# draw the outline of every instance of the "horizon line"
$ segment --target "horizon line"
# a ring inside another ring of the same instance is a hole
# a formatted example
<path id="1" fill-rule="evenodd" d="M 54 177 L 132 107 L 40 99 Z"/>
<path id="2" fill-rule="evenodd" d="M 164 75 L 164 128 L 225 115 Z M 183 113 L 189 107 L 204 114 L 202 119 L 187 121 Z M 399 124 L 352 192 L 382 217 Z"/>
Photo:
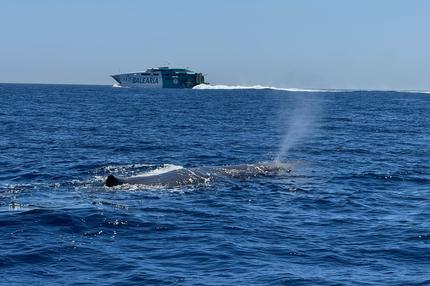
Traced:
<path id="1" fill-rule="evenodd" d="M 306 88 L 288 87 L 266 86 L 258 84 L 252 85 L 234 85 L 212 84 L 207 85 L 212 87 L 221 86 L 225 88 L 221 88 L 205 89 L 208 90 L 218 90 L 241 89 L 270 89 L 282 91 L 299 92 L 303 91 L 312 92 L 340 92 L 369 91 L 367 92 L 376 91 L 394 92 L 425 93 L 430 94 L 430 90 L 412 89 L 391 89 L 353 88 Z M 32 82 L 0 82 L 0 85 L 57 85 L 80 86 L 100 86 L 113 87 L 116 83 L 110 84 L 84 83 L 54 83 Z M 137 86 L 135 89 L 139 89 Z M 239 87 L 241 88 L 234 88 Z"/>

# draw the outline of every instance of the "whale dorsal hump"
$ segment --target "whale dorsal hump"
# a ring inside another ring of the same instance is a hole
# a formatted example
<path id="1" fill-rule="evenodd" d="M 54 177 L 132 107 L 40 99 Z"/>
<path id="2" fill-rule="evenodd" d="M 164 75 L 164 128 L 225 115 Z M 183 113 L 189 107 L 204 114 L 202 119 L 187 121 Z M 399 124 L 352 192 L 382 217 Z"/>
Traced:
<path id="1" fill-rule="evenodd" d="M 116 185 L 120 185 L 122 183 L 119 179 L 112 175 L 109 175 L 106 180 L 105 185 L 109 187 L 116 186 Z"/>

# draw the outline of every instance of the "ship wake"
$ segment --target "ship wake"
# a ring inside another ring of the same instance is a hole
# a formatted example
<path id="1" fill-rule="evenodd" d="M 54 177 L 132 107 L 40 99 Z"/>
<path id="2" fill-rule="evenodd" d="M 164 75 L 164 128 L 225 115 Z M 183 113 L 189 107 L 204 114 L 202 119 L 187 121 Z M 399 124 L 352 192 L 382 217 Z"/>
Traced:
<path id="1" fill-rule="evenodd" d="M 194 89 L 211 90 L 278 90 L 282 91 L 301 92 L 329 92 L 338 91 L 336 90 L 314 89 L 289 88 L 283 88 L 271 86 L 255 85 L 250 86 L 234 85 L 217 85 L 201 84 L 194 87 L 192 88 Z"/>
<path id="2" fill-rule="evenodd" d="M 194 86 L 193 89 L 210 90 L 274 90 L 296 92 L 314 92 L 312 93 L 321 92 L 327 93 L 344 92 L 402 92 L 413 93 L 426 94 L 430 94 L 430 91 L 426 90 L 395 90 L 385 89 L 387 90 L 381 89 L 317 89 L 295 88 L 287 88 L 271 86 L 257 85 L 251 85 L 247 86 L 239 85 L 219 85 L 202 84 Z"/>

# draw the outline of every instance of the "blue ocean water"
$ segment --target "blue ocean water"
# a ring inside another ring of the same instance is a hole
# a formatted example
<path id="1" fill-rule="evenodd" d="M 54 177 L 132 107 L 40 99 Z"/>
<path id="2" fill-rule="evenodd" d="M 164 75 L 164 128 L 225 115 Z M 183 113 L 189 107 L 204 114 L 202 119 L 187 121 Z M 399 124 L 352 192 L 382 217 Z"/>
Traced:
<path id="1" fill-rule="evenodd" d="M 388 91 L 323 91 L 305 92 L 267 89 L 183 90 L 139 90 L 114 88 L 107 86 L 31 85 L 1 84 L 0 93 L 0 285 L 47 285 L 51 284 L 182 285 L 430 285 L 430 94 Z M 249 178 L 239 178 L 175 188 L 127 186 L 108 188 L 103 185 L 107 175 L 127 176 L 150 172 L 161 172 L 178 167 L 220 166 L 276 160 L 282 160 L 291 167 L 291 173 Z"/>

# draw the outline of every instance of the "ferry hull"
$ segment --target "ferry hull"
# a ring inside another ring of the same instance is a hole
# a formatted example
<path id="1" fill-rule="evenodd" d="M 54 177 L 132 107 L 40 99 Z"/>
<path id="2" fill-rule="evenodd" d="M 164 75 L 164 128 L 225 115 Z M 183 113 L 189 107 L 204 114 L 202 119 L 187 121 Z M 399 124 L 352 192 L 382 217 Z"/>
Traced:
<path id="1" fill-rule="evenodd" d="M 194 73 L 188 70 L 184 69 L 157 68 L 159 69 L 149 69 L 145 72 L 128 73 L 112 75 L 111 77 L 122 87 L 154 88 L 191 88 L 197 85 L 204 83 L 204 76 L 200 73 Z"/>

